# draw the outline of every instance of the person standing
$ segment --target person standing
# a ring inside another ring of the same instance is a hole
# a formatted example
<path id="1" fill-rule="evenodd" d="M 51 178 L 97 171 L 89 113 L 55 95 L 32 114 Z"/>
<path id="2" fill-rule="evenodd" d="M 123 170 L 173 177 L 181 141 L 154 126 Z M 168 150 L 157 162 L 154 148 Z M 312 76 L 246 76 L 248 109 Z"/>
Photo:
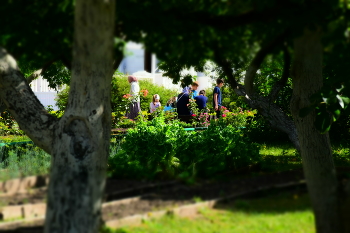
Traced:
<path id="1" fill-rule="evenodd" d="M 155 112 L 157 108 L 161 107 L 160 98 L 161 97 L 157 94 L 155 94 L 154 96 L 153 94 L 153 99 L 151 103 L 150 104 L 150 113 L 151 113 Z"/>
<path id="2" fill-rule="evenodd" d="M 206 107 L 206 106 L 208 99 L 205 95 L 205 90 L 201 90 L 199 93 L 199 95 L 194 98 L 198 107 L 198 108 L 200 111 L 207 108 Z"/>
<path id="3" fill-rule="evenodd" d="M 177 112 L 179 116 L 185 115 L 189 116 L 191 114 L 189 108 L 188 108 L 190 96 L 189 94 L 190 90 L 187 86 L 186 88 L 183 89 L 182 93 L 178 95 L 177 102 Z"/>
<path id="4" fill-rule="evenodd" d="M 213 91 L 213 106 L 216 113 L 217 118 L 219 118 L 221 117 L 220 112 L 220 110 L 222 102 L 222 94 L 221 89 L 224 84 L 224 83 L 223 79 L 218 78 L 216 81 L 216 86 Z"/>
<path id="5" fill-rule="evenodd" d="M 197 89 L 199 85 L 200 84 L 196 81 L 194 81 L 191 86 L 191 90 L 190 95 L 191 98 L 196 98 L 194 97 L 198 96 L 198 92 Z"/>
<path id="6" fill-rule="evenodd" d="M 134 76 L 130 75 L 129 77 L 128 75 L 128 81 L 130 84 L 130 89 L 131 101 L 127 115 L 128 118 L 134 120 L 138 115 L 140 111 L 141 113 L 140 102 L 140 95 L 139 97 L 140 89 L 139 84 L 137 78 Z"/>

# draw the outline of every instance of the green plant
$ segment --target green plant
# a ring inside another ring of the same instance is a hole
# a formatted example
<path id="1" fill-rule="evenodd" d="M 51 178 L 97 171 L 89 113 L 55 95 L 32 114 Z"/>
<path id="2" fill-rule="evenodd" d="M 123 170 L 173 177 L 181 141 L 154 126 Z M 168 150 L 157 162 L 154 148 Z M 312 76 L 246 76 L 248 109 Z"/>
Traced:
<path id="1" fill-rule="evenodd" d="M 243 131 L 235 128 L 230 125 L 223 124 L 219 121 L 212 120 L 208 129 L 186 138 L 188 141 L 183 143 L 188 145 L 181 147 L 191 151 L 191 156 L 186 156 L 185 151 L 181 154 L 184 156 L 179 156 L 182 165 L 189 168 L 193 166 L 192 170 L 195 171 L 196 175 L 203 177 L 211 177 L 219 173 L 232 171 L 258 163 L 260 160 L 259 149 L 259 145 L 250 142 L 249 138 L 245 137 Z M 199 148 L 195 150 L 191 148 Z"/>
<path id="2" fill-rule="evenodd" d="M 18 124 L 8 111 L 3 111 L 5 112 L 0 113 L 0 136 L 11 135 L 24 135 L 24 132 L 21 130 L 20 129 Z"/>
<path id="3" fill-rule="evenodd" d="M 6 169 L 6 172 L 0 172 L 0 180 L 4 181 L 9 179 L 23 177 L 33 175 L 47 174 L 50 167 L 50 163 L 51 157 L 45 152 L 41 149 L 33 145 L 27 145 L 27 147 L 19 147 L 13 148 L 7 152 L 7 156 L 0 163 L 0 170 Z M 3 153 L 6 147 L 0 148 L 0 152 Z"/>
<path id="4" fill-rule="evenodd" d="M 118 122 L 111 126 L 114 128 L 131 128 L 135 126 L 136 124 L 136 122 L 135 121 L 124 116 L 122 116 L 119 121 L 120 122 Z"/>
<path id="5" fill-rule="evenodd" d="M 111 174 L 116 176 L 121 175 L 121 171 L 130 170 L 129 176 L 145 177 L 150 178 L 156 175 L 163 177 L 179 176 L 182 179 L 190 181 L 196 176 L 205 177 L 210 177 L 223 172 L 227 172 L 245 167 L 260 162 L 259 145 L 250 142 L 248 138 L 244 136 L 243 131 L 226 124 L 224 121 L 215 121 L 209 126 L 207 130 L 201 132 L 189 131 L 185 131 L 182 127 L 183 125 L 177 120 L 165 123 L 165 112 L 161 112 L 158 116 L 149 121 L 140 120 L 136 123 L 136 127 L 128 130 L 128 133 L 121 143 L 120 148 L 110 159 L 110 166 Z M 132 172 L 138 172 L 134 175 Z"/>
<path id="6" fill-rule="evenodd" d="M 125 137 L 125 141 L 121 146 L 124 151 L 126 151 L 131 160 L 137 161 L 151 172 L 155 174 L 160 172 L 165 174 L 163 175 L 174 174 L 174 170 L 179 164 L 179 159 L 175 156 L 175 152 L 177 145 L 177 140 L 184 130 L 179 125 L 174 122 L 171 124 L 165 124 L 163 116 L 159 116 L 151 120 L 148 125 L 146 121 L 139 121 L 134 129 L 130 129 Z"/>

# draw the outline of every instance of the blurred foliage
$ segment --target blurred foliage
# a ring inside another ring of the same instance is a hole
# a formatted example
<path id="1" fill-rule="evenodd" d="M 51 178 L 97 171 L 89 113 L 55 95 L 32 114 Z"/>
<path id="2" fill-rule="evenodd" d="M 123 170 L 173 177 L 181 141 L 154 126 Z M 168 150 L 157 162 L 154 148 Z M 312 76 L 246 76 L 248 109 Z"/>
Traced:
<path id="1" fill-rule="evenodd" d="M 5 112 L 0 113 L 0 136 L 13 135 L 24 135 L 24 132 L 20 129 L 18 124 L 8 111 L 3 111 Z"/>
<path id="2" fill-rule="evenodd" d="M 18 144 L 7 145 L 0 148 L 0 170 L 6 169 L 6 172 L 0 172 L 0 181 L 11 179 L 24 177 L 34 175 L 39 175 L 48 174 L 50 166 L 51 156 L 35 145 L 26 143 Z"/>
<path id="3" fill-rule="evenodd" d="M 68 0 L 59 1 L 55 0 L 49 2 L 37 1 L 33 1 L 29 2 L 24 0 L 5 0 L 0 10 L 0 14 L 3 15 L 3 25 L 1 29 L 0 45 L 5 47 L 17 60 L 22 71 L 27 77 L 34 71 L 50 65 L 52 63 L 54 63 L 53 67 L 47 70 L 44 74 L 44 78 L 52 78 L 52 71 L 62 67 L 62 62 L 55 63 L 55 61 L 62 61 L 70 66 L 73 34 L 73 17 L 74 9 L 73 2 Z M 63 81 L 56 80 L 51 83 L 49 79 L 50 86 Z M 14 17 L 14 12 L 22 17 Z M 55 73 L 56 78 L 59 74 Z"/>

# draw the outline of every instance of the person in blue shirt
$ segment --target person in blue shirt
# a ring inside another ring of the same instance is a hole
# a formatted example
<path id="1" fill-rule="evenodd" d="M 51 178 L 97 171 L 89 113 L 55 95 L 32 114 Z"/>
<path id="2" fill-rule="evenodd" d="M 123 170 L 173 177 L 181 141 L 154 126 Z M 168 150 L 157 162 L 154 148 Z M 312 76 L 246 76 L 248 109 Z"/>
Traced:
<path id="1" fill-rule="evenodd" d="M 205 95 L 205 90 L 201 90 L 199 93 L 199 95 L 194 98 L 198 107 L 198 108 L 200 111 L 204 109 L 206 109 L 206 104 L 208 100 L 208 99 Z"/>
<path id="2" fill-rule="evenodd" d="M 197 89 L 199 85 L 200 84 L 196 81 L 194 81 L 191 86 L 191 91 L 190 95 L 191 93 L 191 98 L 196 98 L 194 97 L 198 96 L 198 92 Z"/>
<path id="3" fill-rule="evenodd" d="M 220 88 L 224 85 L 224 83 L 223 79 L 218 78 L 216 81 L 216 85 L 217 84 L 213 91 L 213 106 L 215 110 L 216 114 L 218 118 L 221 117 L 220 110 L 222 102 L 222 93 Z"/>

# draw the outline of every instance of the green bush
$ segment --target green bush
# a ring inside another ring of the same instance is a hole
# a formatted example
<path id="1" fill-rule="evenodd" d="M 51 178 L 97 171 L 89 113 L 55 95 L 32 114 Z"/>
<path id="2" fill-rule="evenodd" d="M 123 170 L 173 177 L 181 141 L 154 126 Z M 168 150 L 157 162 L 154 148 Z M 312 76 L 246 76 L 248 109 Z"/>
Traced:
<path id="1" fill-rule="evenodd" d="M 110 174 L 116 176 L 125 176 L 150 178 L 156 176 L 164 178 L 187 174 L 192 177 L 198 176 L 203 177 L 210 177 L 216 174 L 242 168 L 259 162 L 260 158 L 258 145 L 250 142 L 248 138 L 244 136 L 242 130 L 227 125 L 218 121 L 212 123 L 207 130 L 201 132 L 189 131 L 185 131 L 177 120 L 169 123 L 165 124 L 164 113 L 148 122 L 142 121 L 136 123 L 135 129 L 129 129 L 125 139 L 121 142 L 119 150 L 112 153 L 109 162 Z"/>
<path id="2" fill-rule="evenodd" d="M 15 135 L 24 135 L 24 132 L 21 130 L 20 129 L 17 123 L 10 113 L 7 111 L 3 111 L 5 112 L 0 113 L 0 136 Z"/>
<path id="3" fill-rule="evenodd" d="M 259 145 L 255 143 L 251 143 L 248 137 L 245 136 L 242 130 L 231 125 L 227 125 L 225 121 L 216 120 L 212 120 L 210 125 L 207 130 L 189 135 L 180 140 L 183 145 L 181 146 L 182 150 L 177 153 L 183 156 L 178 156 L 181 162 L 183 168 L 194 175 L 207 178 L 219 173 L 237 170 L 260 162 Z"/>
<path id="4" fill-rule="evenodd" d="M 50 162 L 51 158 L 49 154 L 48 154 L 38 147 L 32 144 L 15 144 L 17 145 L 6 146 L 0 147 L 0 154 L 3 156 L 0 159 L 0 170 L 6 169 L 6 172 L 0 171 L 0 181 L 16 178 L 28 176 L 35 175 L 47 174 L 49 170 L 50 166 Z"/>

